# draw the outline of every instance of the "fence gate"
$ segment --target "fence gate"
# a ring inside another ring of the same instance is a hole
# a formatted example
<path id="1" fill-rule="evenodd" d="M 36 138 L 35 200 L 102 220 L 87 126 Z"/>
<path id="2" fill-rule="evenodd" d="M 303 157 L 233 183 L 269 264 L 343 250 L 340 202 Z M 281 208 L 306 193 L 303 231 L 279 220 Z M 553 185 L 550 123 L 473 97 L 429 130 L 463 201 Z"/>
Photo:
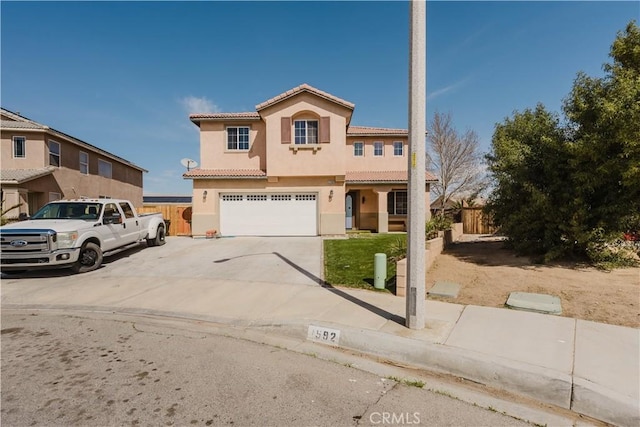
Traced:
<path id="1" fill-rule="evenodd" d="M 497 228 L 492 225 L 490 220 L 484 213 L 481 207 L 476 208 L 474 207 L 466 207 L 462 209 L 463 234 L 493 234 Z"/>
<path id="2" fill-rule="evenodd" d="M 138 213 L 148 213 L 161 212 L 168 225 L 168 231 L 167 235 L 174 236 L 191 236 L 191 221 L 192 209 L 191 205 L 163 204 L 145 204 L 141 207 L 137 208 Z"/>

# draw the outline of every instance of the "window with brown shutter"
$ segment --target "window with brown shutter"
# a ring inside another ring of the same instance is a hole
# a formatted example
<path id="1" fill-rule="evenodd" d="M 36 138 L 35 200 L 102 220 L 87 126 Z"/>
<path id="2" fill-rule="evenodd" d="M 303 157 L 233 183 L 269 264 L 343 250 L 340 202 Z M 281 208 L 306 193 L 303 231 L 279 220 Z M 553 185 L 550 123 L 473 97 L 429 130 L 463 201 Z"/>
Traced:
<path id="1" fill-rule="evenodd" d="M 329 143 L 330 141 L 330 117 L 321 117 L 320 124 L 319 135 L 320 133 L 320 143 Z"/>
<path id="2" fill-rule="evenodd" d="M 284 144 L 290 144 L 291 142 L 291 117 L 282 117 L 281 120 L 281 143 Z"/>

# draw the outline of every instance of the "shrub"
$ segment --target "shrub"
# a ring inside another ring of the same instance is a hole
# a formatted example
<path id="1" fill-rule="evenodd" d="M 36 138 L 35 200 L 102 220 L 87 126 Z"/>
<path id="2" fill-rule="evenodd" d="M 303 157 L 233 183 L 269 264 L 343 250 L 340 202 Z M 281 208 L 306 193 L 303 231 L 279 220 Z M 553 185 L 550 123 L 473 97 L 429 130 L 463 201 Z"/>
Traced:
<path id="1" fill-rule="evenodd" d="M 426 222 L 425 226 L 426 240 L 432 239 L 437 237 L 439 231 L 445 231 L 451 229 L 453 223 L 452 219 L 441 214 L 433 216 L 430 220 Z"/>

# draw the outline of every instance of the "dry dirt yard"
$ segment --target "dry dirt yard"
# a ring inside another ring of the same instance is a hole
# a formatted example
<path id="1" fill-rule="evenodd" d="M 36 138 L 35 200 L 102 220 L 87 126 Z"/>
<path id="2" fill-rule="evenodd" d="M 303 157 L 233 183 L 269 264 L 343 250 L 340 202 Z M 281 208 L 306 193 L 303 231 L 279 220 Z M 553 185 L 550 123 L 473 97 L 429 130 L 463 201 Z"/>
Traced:
<path id="1" fill-rule="evenodd" d="M 563 316 L 637 328 L 640 328 L 640 268 L 619 269 L 608 272 L 577 264 L 535 265 L 528 258 L 515 256 L 513 252 L 503 247 L 503 242 L 481 237 L 464 236 L 468 241 L 462 241 L 449 246 L 436 260 L 427 273 L 426 287 L 428 291 L 438 281 L 447 281 L 460 284 L 461 288 L 457 298 L 453 299 L 428 296 L 428 298 L 468 305 L 504 307 L 510 292 L 525 292 L 551 294 L 560 298 Z"/>

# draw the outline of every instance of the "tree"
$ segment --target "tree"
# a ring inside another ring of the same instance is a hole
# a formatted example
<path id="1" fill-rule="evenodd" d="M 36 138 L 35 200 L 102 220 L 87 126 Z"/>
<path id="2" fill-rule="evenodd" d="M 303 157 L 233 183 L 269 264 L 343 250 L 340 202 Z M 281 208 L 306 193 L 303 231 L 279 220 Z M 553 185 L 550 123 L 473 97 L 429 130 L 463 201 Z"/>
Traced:
<path id="1" fill-rule="evenodd" d="M 433 184 L 432 188 L 436 197 L 441 197 L 441 208 L 443 213 L 447 204 L 453 197 L 471 193 L 479 193 L 483 185 L 482 157 L 479 151 L 479 142 L 477 134 L 470 130 L 461 135 L 455 128 L 450 114 L 441 114 L 436 112 L 432 121 L 429 126 L 427 137 L 428 144 L 427 157 L 428 168 L 432 170 L 438 178 L 438 182 Z"/>
<path id="2" fill-rule="evenodd" d="M 564 217 L 561 213 L 569 210 L 572 203 L 570 190 L 565 186 L 568 172 L 565 167 L 568 156 L 563 132 L 559 125 L 559 118 L 539 104 L 535 110 L 528 109 L 521 113 L 516 111 L 513 117 L 496 126 L 492 141 L 492 152 L 487 155 L 488 167 L 491 173 L 495 190 L 490 195 L 487 205 L 494 223 L 500 226 L 502 232 L 509 237 L 509 243 L 519 252 L 531 254 L 545 254 L 555 249 L 568 239 L 557 231 L 564 227 Z"/>
<path id="3" fill-rule="evenodd" d="M 595 79 L 579 72 L 571 92 L 563 103 L 566 125 L 561 125 L 558 116 L 547 112 L 542 105 L 514 116 L 497 125 L 492 140 L 492 149 L 487 159 L 495 186 L 487 207 L 495 222 L 509 238 L 510 243 L 521 252 L 542 254 L 547 260 L 570 254 L 586 255 L 593 259 L 600 257 L 594 250 L 612 252 L 605 243 L 621 236 L 623 232 L 640 230 L 640 30 L 632 20 L 623 33 L 619 33 L 611 48 L 612 63 L 604 65 L 605 77 Z"/>
<path id="4" fill-rule="evenodd" d="M 569 121 L 573 152 L 571 165 L 575 171 L 574 189 L 582 204 L 580 214 L 584 223 L 584 232 L 601 229 L 606 233 L 624 231 L 629 227 L 640 228 L 640 30 L 633 20 L 627 26 L 625 32 L 619 32 L 610 52 L 613 63 L 604 65 L 605 78 L 592 78 L 580 72 L 574 82 L 572 91 L 564 101 L 563 109 Z"/>

